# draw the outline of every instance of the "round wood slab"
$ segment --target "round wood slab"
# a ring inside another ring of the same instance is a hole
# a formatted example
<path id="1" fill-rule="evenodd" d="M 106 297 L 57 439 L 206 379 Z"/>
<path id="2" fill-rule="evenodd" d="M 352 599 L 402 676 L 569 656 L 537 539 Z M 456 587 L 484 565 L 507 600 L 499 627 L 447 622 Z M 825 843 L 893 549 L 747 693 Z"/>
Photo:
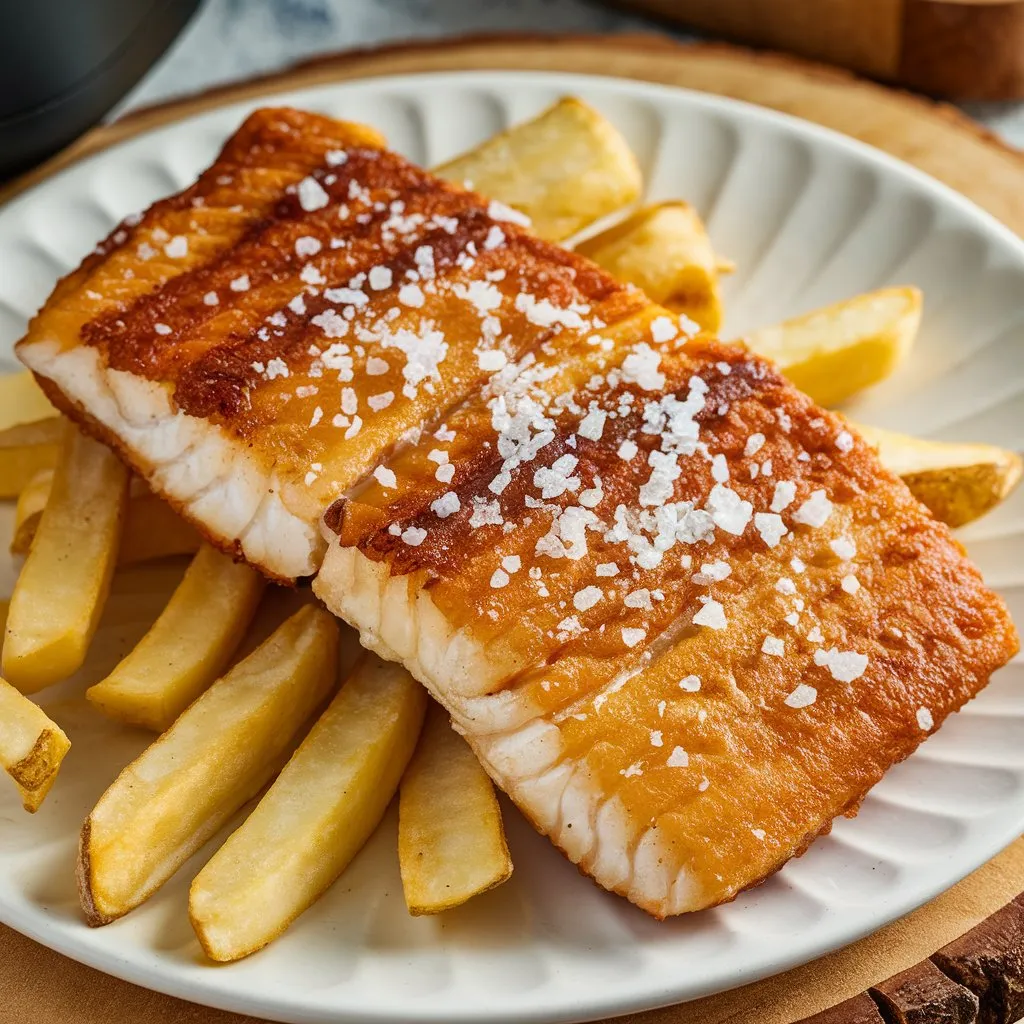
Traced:
<path id="1" fill-rule="evenodd" d="M 370 76 L 471 69 L 553 70 L 614 76 L 669 84 L 730 96 L 800 116 L 863 140 L 913 164 L 960 191 L 1024 236 L 1024 156 L 954 109 L 801 60 L 721 45 L 682 45 L 659 36 L 570 37 L 508 35 L 478 37 L 347 52 L 318 59 L 281 72 L 135 112 L 113 124 L 96 129 L 43 166 L 0 191 L 0 202 L 78 159 L 144 131 L 222 104 L 318 84 Z M 1024 839 L 931 903 L 855 944 L 781 976 L 692 1003 L 626 1018 L 630 1024 L 790 1024 L 881 984 L 899 972 L 932 967 L 920 962 L 982 923 L 1024 889 Z M 128 1019 L 153 1023 L 253 1024 L 253 1019 L 199 1008 L 125 984 L 73 963 L 0 926 L 0 1003 L 4 1024 L 113 1024 Z M 914 982 L 886 986 L 895 999 Z M 873 1014 L 873 1004 L 864 996 L 860 1002 Z M 838 1022 L 856 1019 L 850 1015 L 831 1018 Z"/>

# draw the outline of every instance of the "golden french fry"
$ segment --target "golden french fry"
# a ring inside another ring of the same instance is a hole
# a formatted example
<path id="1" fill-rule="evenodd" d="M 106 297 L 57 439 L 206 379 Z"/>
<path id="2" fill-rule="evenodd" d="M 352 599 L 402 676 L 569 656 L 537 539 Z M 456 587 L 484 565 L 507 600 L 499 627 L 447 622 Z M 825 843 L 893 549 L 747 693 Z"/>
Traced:
<path id="1" fill-rule="evenodd" d="M 197 531 L 158 496 L 146 489 L 130 495 L 118 550 L 117 566 L 124 567 L 162 558 L 196 553 L 200 549 L 201 539 Z M 29 482 L 19 495 L 15 513 L 15 527 L 10 549 L 13 555 L 26 555 L 30 549 L 51 489 L 53 470 L 40 470 Z"/>
<path id="2" fill-rule="evenodd" d="M 684 313 L 707 331 L 717 332 L 720 326 L 722 313 L 718 281 L 718 261 L 704 226 L 695 210 L 685 202 L 666 202 L 642 209 L 619 224 L 579 244 L 576 250 L 591 259 L 621 281 L 632 283 L 643 290 L 652 300 L 676 312 Z"/>
<path id="3" fill-rule="evenodd" d="M 56 411 L 37 383 L 33 374 L 27 371 L 20 371 L 15 373 L 0 375 L 0 432 L 14 425 L 41 420 L 56 416 Z"/>
<path id="4" fill-rule="evenodd" d="M 914 495 L 940 520 L 952 527 L 961 526 L 981 516 L 1007 497 L 1022 478 L 1022 460 L 1017 453 L 987 444 L 937 442 L 854 423 L 854 429 L 877 450 L 883 464 L 902 478 Z"/>
<path id="5" fill-rule="evenodd" d="M 918 288 L 908 286 L 887 288 L 858 296 L 754 332 L 743 339 L 752 350 L 775 361 L 783 373 L 798 387 L 824 407 L 839 404 L 860 390 L 882 380 L 893 372 L 909 351 L 917 334 L 922 311 L 922 294 Z"/>
<path id="6" fill-rule="evenodd" d="M 43 513 L 33 545 L 15 585 L 7 624 L 3 655 L 3 676 L 23 692 L 30 693 L 68 677 L 82 665 L 109 590 L 127 498 L 129 472 L 110 450 L 67 424 L 50 498 Z"/>
<path id="7" fill-rule="evenodd" d="M 46 419 L 17 424 L 0 431 L 0 498 L 13 498 L 18 496 L 41 470 L 52 469 L 56 465 L 61 443 L 63 421 L 59 417 L 53 416 Z"/>
<path id="8" fill-rule="evenodd" d="M 170 728 L 120 774 L 87 818 L 81 834 L 78 874 L 81 901 L 90 925 L 105 924 L 123 915 L 147 899 L 244 804 L 255 796 L 280 769 L 313 712 L 321 705 L 337 683 L 339 629 L 335 620 L 323 609 L 307 605 L 286 621 L 270 638 L 195 701 Z"/>
<path id="9" fill-rule="evenodd" d="M 500 809 L 491 781 L 464 740 L 451 728 L 447 714 L 435 703 L 428 712 L 426 722 L 414 756 L 401 781 L 399 813 L 399 858 L 404 892 L 408 910 L 414 915 L 438 913 L 462 904 L 475 895 L 501 884 L 512 874 L 512 863 L 505 838 Z"/>
<path id="10" fill-rule="evenodd" d="M 198 552 L 166 608 L 139 644 L 118 664 L 110 675 L 87 690 L 86 697 L 109 716 L 131 724 L 163 732 L 223 671 L 241 641 L 260 600 L 266 582 L 258 572 L 205 544 Z"/>
<path id="11" fill-rule="evenodd" d="M 39 707 L 4 680 L 0 678 L 0 764 L 13 780 L 18 788 L 25 810 L 33 813 L 38 810 L 56 779 L 62 760 L 71 746 L 67 736 Z M 0 629 L 2 629 L 8 613 L 8 602 L 0 599 Z"/>
<path id="12" fill-rule="evenodd" d="M 206 953 L 216 961 L 232 961 L 251 954 L 276 938 L 336 880 L 376 828 L 398 786 L 399 780 L 416 744 L 427 700 L 424 689 L 402 668 L 367 654 L 357 663 L 355 670 L 251 815 L 212 858 L 191 885 L 189 907 L 192 924 Z"/>
<path id="13" fill-rule="evenodd" d="M 14 529 L 10 549 L 12 555 L 24 555 L 28 553 L 37 530 L 42 513 L 51 493 L 54 473 L 52 469 L 41 469 L 31 478 L 18 496 L 15 511 Z"/>
<path id="14" fill-rule="evenodd" d="M 603 116 L 576 98 L 564 98 L 534 119 L 515 126 L 483 142 L 473 150 L 434 169 L 436 174 L 460 184 L 468 182 L 472 188 L 527 215 L 537 235 L 555 242 L 566 239 L 600 218 L 636 200 L 642 189 L 642 175 L 635 157 L 616 128 Z"/>

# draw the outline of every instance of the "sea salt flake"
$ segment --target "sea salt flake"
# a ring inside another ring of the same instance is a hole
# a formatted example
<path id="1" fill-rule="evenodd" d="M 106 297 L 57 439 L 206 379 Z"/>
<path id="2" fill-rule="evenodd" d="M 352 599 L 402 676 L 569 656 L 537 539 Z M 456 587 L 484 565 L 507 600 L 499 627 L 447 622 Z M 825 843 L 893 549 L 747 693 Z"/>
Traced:
<path id="1" fill-rule="evenodd" d="M 687 767 L 689 764 L 689 756 L 686 750 L 679 746 L 673 747 L 673 749 L 666 762 L 666 767 Z"/>
<path id="2" fill-rule="evenodd" d="M 313 212 L 327 206 L 329 202 L 329 195 L 315 178 L 308 176 L 299 181 L 297 190 L 299 202 L 302 209 L 307 212 Z"/>
<path id="3" fill-rule="evenodd" d="M 650 327 L 653 340 L 657 343 L 665 343 L 670 341 L 677 337 L 679 332 L 677 326 L 669 316 L 659 316 L 652 321 Z"/>
<path id="4" fill-rule="evenodd" d="M 733 490 L 719 483 L 712 488 L 706 503 L 707 511 L 710 512 L 715 525 L 729 533 L 738 536 L 742 534 L 750 521 L 753 510 L 751 503 L 743 499 Z"/>
<path id="5" fill-rule="evenodd" d="M 492 225 L 489 230 L 483 244 L 485 250 L 490 251 L 499 247 L 505 242 L 506 235 L 498 225 Z"/>
<path id="6" fill-rule="evenodd" d="M 480 350 L 477 354 L 478 364 L 478 368 L 485 372 L 496 372 L 501 370 L 507 365 L 508 361 L 507 357 L 504 352 L 499 349 Z"/>
<path id="7" fill-rule="evenodd" d="M 782 519 L 778 514 L 757 512 L 754 516 L 754 525 L 764 543 L 771 548 L 777 546 L 781 539 L 789 532 Z"/>
<path id="8" fill-rule="evenodd" d="M 251 286 L 250 279 L 248 274 L 243 274 L 230 281 L 229 287 L 233 291 L 237 293 L 248 291 Z"/>
<path id="9" fill-rule="evenodd" d="M 219 299 L 217 293 L 214 291 L 210 291 L 204 294 L 203 299 L 204 304 L 211 306 L 219 305 Z"/>
<path id="10" fill-rule="evenodd" d="M 490 587 L 496 589 L 504 588 L 510 581 L 510 576 L 501 568 L 495 570 L 490 579 Z"/>
<path id="11" fill-rule="evenodd" d="M 722 630 L 728 628 L 723 606 L 719 602 L 712 599 L 705 602 L 703 606 L 694 616 L 692 621 L 695 625 L 708 627 L 717 630 Z"/>
<path id="12" fill-rule="evenodd" d="M 314 256 L 322 250 L 322 243 L 316 237 L 305 235 L 307 236 L 300 236 L 295 242 L 294 248 L 297 255 L 302 258 Z"/>
<path id="13" fill-rule="evenodd" d="M 521 568 L 522 564 L 520 556 L 516 555 L 511 555 L 503 557 L 501 564 L 506 571 L 511 574 L 518 572 Z"/>
<path id="14" fill-rule="evenodd" d="M 397 485 L 397 480 L 394 472 L 389 468 L 382 466 L 378 466 L 373 470 L 373 475 L 380 485 L 387 488 L 395 488 Z"/>
<path id="15" fill-rule="evenodd" d="M 154 330 L 158 335 L 165 336 L 169 335 L 173 332 L 170 326 L 162 322 L 154 323 Z"/>
<path id="16" fill-rule="evenodd" d="M 617 564 L 613 562 L 607 563 L 599 563 L 596 567 L 596 575 L 599 577 L 613 577 L 617 576 L 619 572 L 619 568 Z"/>
<path id="17" fill-rule="evenodd" d="M 810 496 L 797 510 L 793 516 L 794 521 L 814 528 L 821 527 L 830 517 L 834 506 L 821 488 L 812 492 Z"/>
<path id="18" fill-rule="evenodd" d="M 827 650 L 817 650 L 814 655 L 814 661 L 816 665 L 828 668 L 831 675 L 840 682 L 851 682 L 863 675 L 868 665 L 868 656 L 851 651 L 841 651 L 833 647 Z"/>
<path id="19" fill-rule="evenodd" d="M 625 461 L 629 461 L 634 458 L 638 451 L 636 443 L 626 438 L 620 445 L 617 451 L 618 457 Z"/>
<path id="20" fill-rule="evenodd" d="M 388 361 L 376 356 L 370 356 L 365 365 L 366 373 L 370 376 L 378 376 L 386 374 L 390 368 Z"/>
<path id="21" fill-rule="evenodd" d="M 765 434 L 758 432 L 750 435 L 747 439 L 744 450 L 745 456 L 752 456 L 758 452 L 763 446 L 765 442 Z"/>
<path id="22" fill-rule="evenodd" d="M 406 283 L 400 288 L 398 294 L 398 299 L 400 303 L 411 308 L 421 308 L 425 302 L 425 297 L 423 292 L 419 285 L 412 283 Z"/>
<path id="23" fill-rule="evenodd" d="M 812 686 L 801 683 L 784 699 L 784 703 L 791 708 L 798 709 L 807 707 L 815 703 L 817 696 L 817 690 Z"/>
<path id="24" fill-rule="evenodd" d="M 497 200 L 492 199 L 488 206 L 487 215 L 494 220 L 512 223 L 528 228 L 532 225 L 529 217 L 517 210 Z"/>
<path id="25" fill-rule="evenodd" d="M 931 711 L 926 707 L 921 706 L 916 713 L 916 720 L 921 730 L 926 731 L 930 731 L 934 726 L 934 719 Z"/>
<path id="26" fill-rule="evenodd" d="M 771 512 L 776 513 L 780 513 L 786 509 L 794 500 L 796 493 L 796 486 L 794 482 L 788 481 L 779 481 L 775 485 L 772 501 L 770 507 Z"/>
<path id="27" fill-rule="evenodd" d="M 608 413 L 600 409 L 592 409 L 580 422 L 577 433 L 588 440 L 597 441 L 601 439 Z"/>
<path id="28" fill-rule="evenodd" d="M 836 556 L 842 559 L 847 560 L 854 558 L 857 550 L 856 546 L 852 540 L 846 537 L 838 537 L 829 542 L 829 546 Z"/>
<path id="29" fill-rule="evenodd" d="M 621 632 L 623 642 L 628 648 L 633 648 L 644 640 L 646 636 L 646 630 L 640 628 L 624 627 Z"/>
<path id="30" fill-rule="evenodd" d="M 645 587 L 631 592 L 624 599 L 624 605 L 627 607 L 645 610 L 652 610 L 651 591 Z"/>
<path id="31" fill-rule="evenodd" d="M 588 586 L 575 593 L 573 600 L 574 607 L 580 611 L 587 611 L 603 599 L 603 593 L 600 588 L 593 586 Z"/>
<path id="32" fill-rule="evenodd" d="M 852 595 L 857 593 L 860 588 L 860 584 L 856 575 L 848 574 L 841 579 L 841 588 L 847 593 Z"/>
<path id="33" fill-rule="evenodd" d="M 620 769 L 620 775 L 621 775 L 627 778 L 635 776 L 643 776 L 643 771 L 641 766 L 641 762 L 635 762 L 624 769 Z"/>
<path id="34" fill-rule="evenodd" d="M 164 253 L 170 258 L 184 258 L 188 253 L 188 241 L 186 237 L 181 235 L 175 235 L 164 245 Z"/>
<path id="35" fill-rule="evenodd" d="M 425 529 L 417 527 L 411 526 L 403 531 L 401 535 L 403 542 L 409 546 L 416 547 L 420 546 L 425 539 L 427 534 Z"/>
<path id="36" fill-rule="evenodd" d="M 266 376 L 268 380 L 272 380 L 276 378 L 287 378 L 291 375 L 288 367 L 284 360 L 278 357 L 274 357 L 268 361 L 266 368 Z"/>
<path id="37" fill-rule="evenodd" d="M 761 649 L 762 653 L 774 656 L 783 656 L 785 652 L 785 645 L 783 640 L 768 634 L 763 641 Z"/>
<path id="38" fill-rule="evenodd" d="M 663 746 L 663 735 L 661 730 L 650 730 L 650 744 L 654 747 L 659 747 Z"/>
<path id="39" fill-rule="evenodd" d="M 367 402 L 369 406 L 373 411 L 378 412 L 390 406 L 394 402 L 395 395 L 393 391 L 389 391 L 374 395 L 368 397 Z"/>
<path id="40" fill-rule="evenodd" d="M 765 830 L 757 828 L 752 828 L 751 831 L 752 835 L 759 840 L 763 841 L 766 838 L 766 834 Z"/>
<path id="41" fill-rule="evenodd" d="M 796 586 L 792 579 L 788 577 L 781 577 L 776 582 L 775 589 L 779 592 L 786 595 L 792 595 L 796 593 Z"/>
<path id="42" fill-rule="evenodd" d="M 849 431 L 843 430 L 836 436 L 835 443 L 837 449 L 842 453 L 846 453 L 852 450 L 854 443 L 852 435 Z"/>
<path id="43" fill-rule="evenodd" d="M 368 276 L 368 282 L 371 288 L 375 290 L 383 290 L 391 287 L 393 279 L 393 274 L 391 268 L 384 266 L 375 266 L 370 269 Z"/>
<path id="44" fill-rule="evenodd" d="M 443 519 L 459 511 L 461 507 L 461 503 L 457 494 L 453 491 L 449 491 L 431 503 L 431 508 L 437 517 Z"/>

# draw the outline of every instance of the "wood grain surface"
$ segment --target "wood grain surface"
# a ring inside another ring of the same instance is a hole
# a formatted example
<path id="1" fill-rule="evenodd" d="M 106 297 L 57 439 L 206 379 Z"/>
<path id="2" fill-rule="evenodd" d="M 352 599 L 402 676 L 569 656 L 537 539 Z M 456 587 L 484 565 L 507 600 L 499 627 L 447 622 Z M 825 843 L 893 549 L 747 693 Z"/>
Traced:
<path id="1" fill-rule="evenodd" d="M 525 69 L 575 71 L 679 85 L 755 102 L 846 132 L 915 164 L 964 193 L 1024 235 L 1024 157 L 954 110 L 803 61 L 719 45 L 685 47 L 657 36 L 551 38 L 503 35 L 337 54 L 263 79 L 233 85 L 138 112 L 91 133 L 41 169 L 6 188 L 0 199 L 11 197 L 70 164 L 139 133 L 226 103 L 256 99 L 290 89 L 369 76 L 460 69 Z M 1024 1014 L 1024 904 L 1011 903 L 1024 886 L 1024 839 L 1018 842 L 928 905 L 852 945 L 785 974 L 703 1000 L 622 1019 L 629 1024 L 787 1024 L 810 1017 L 818 1024 L 869 1024 L 896 1019 L 898 999 L 908 1007 L 916 996 L 906 979 L 892 987 L 889 1004 L 880 996 L 888 979 L 905 971 L 947 1000 L 949 992 L 971 991 L 979 999 L 979 1021 L 1008 1024 L 1017 1008 Z M 127 1020 L 154 1024 L 253 1024 L 253 1019 L 197 1007 L 108 978 L 0 927 L 0 1021 L 5 1024 L 110 1024 Z"/>
<path id="2" fill-rule="evenodd" d="M 744 43 L 780 49 L 835 64 L 878 78 L 959 100 L 1003 100 L 1024 97 L 1024 2 L 1020 0 L 616 0 L 616 6 L 651 14 L 668 22 L 693 27 Z"/>

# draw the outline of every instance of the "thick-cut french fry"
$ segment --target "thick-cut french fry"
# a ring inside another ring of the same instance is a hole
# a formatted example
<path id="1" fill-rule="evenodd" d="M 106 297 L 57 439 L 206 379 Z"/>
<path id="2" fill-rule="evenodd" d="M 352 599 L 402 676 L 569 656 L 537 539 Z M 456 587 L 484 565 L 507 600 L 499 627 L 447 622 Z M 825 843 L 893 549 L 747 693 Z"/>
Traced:
<path id="1" fill-rule="evenodd" d="M 118 553 L 118 566 L 126 566 L 167 557 L 197 553 L 201 545 L 201 538 L 197 531 L 165 501 L 150 491 L 132 497 L 128 505 L 125 524 Z"/>
<path id="2" fill-rule="evenodd" d="M 339 629 L 335 620 L 321 608 L 307 605 L 286 621 L 268 640 L 202 695 L 167 731 L 122 772 L 96 805 L 82 829 L 78 870 L 80 896 L 89 924 L 100 925 L 118 918 L 147 899 L 246 802 L 254 797 L 280 769 L 307 721 L 334 688 L 337 677 Z"/>
<path id="3" fill-rule="evenodd" d="M 15 512 L 14 530 L 10 546 L 11 555 L 26 555 L 31 546 L 43 511 L 51 493 L 54 473 L 52 469 L 41 469 L 31 478 L 18 496 Z"/>
<path id="4" fill-rule="evenodd" d="M 718 281 L 717 259 L 704 226 L 695 210 L 685 202 L 665 202 L 641 210 L 617 225 L 579 244 L 576 250 L 593 260 L 621 281 L 632 283 L 643 290 L 652 300 L 676 312 L 684 313 L 707 331 L 717 332 L 721 323 L 721 304 Z"/>
<path id="5" fill-rule="evenodd" d="M 922 310 L 922 294 L 917 288 L 908 286 L 888 288 L 861 295 L 754 332 L 743 339 L 752 350 L 773 360 L 791 381 L 821 405 L 832 406 L 842 402 L 860 390 L 882 380 L 892 373 L 909 351 L 917 334 Z"/>
<path id="6" fill-rule="evenodd" d="M 16 498 L 39 471 L 53 468 L 57 462 L 62 436 L 62 419 L 54 417 L 18 424 L 0 431 L 0 498 Z"/>
<path id="7" fill-rule="evenodd" d="M 17 424 L 32 422 L 55 416 L 56 412 L 30 372 L 22 371 L 15 373 L 0 375 L 0 432 Z"/>
<path id="8" fill-rule="evenodd" d="M 70 746 L 67 736 L 39 707 L 4 680 L 0 678 L 0 765 L 17 785 L 25 810 L 34 813 L 40 806 L 55 781 L 62 761 Z M 8 602 L 3 599 L 0 603 L 0 629 L 2 629 L 8 613 Z"/>
<path id="9" fill-rule="evenodd" d="M 118 565 L 123 567 L 161 558 L 197 553 L 201 543 L 200 534 L 169 505 L 146 488 L 135 494 L 133 488 L 126 511 L 118 553 Z M 52 486 L 53 470 L 41 470 L 32 478 L 18 497 L 15 515 L 15 526 L 10 550 L 13 555 L 26 555 L 30 549 Z"/>
<path id="10" fill-rule="evenodd" d="M 448 715 L 436 704 L 430 708 L 420 741 L 401 782 L 398 844 L 402 882 L 408 909 L 413 915 L 438 913 L 460 905 L 475 895 L 501 884 L 512 874 L 512 863 L 505 839 L 500 809 L 491 781 L 464 740 L 450 726 Z"/>
<path id="11" fill-rule="evenodd" d="M 642 175 L 635 157 L 616 128 L 601 115 L 578 99 L 566 97 L 532 120 L 513 127 L 485 141 L 471 151 L 434 169 L 436 174 L 460 184 L 467 182 L 477 191 L 517 209 L 531 219 L 533 230 L 542 237 L 556 242 L 567 238 L 599 219 L 634 201 L 642 193 Z"/>
<path id="12" fill-rule="evenodd" d="M 33 545 L 17 581 L 11 601 L 3 652 L 3 677 L 24 692 L 33 692 L 68 677 L 82 665 L 105 602 L 115 562 L 128 488 L 128 471 L 110 450 L 67 424 L 49 502 L 44 510 Z"/>
<path id="13" fill-rule="evenodd" d="M 243 637 L 262 595 L 266 580 L 257 572 L 205 544 L 195 557 L 166 608 L 139 644 L 118 664 L 110 675 L 87 690 L 86 697 L 111 717 L 135 725 L 163 732 L 221 674 Z"/>
<path id="14" fill-rule="evenodd" d="M 427 700 L 424 689 L 402 668 L 367 654 L 248 819 L 226 842 L 192 883 L 189 906 L 193 926 L 206 953 L 216 961 L 236 960 L 258 950 L 278 936 L 334 882 L 376 828 L 398 786 L 399 780 L 416 744 Z"/>
<path id="15" fill-rule="evenodd" d="M 869 444 L 876 448 L 883 464 L 902 478 L 914 495 L 940 520 L 952 527 L 961 526 L 981 516 L 1007 497 L 1022 478 L 1022 459 L 1014 452 L 987 444 L 935 442 L 856 423 L 854 427 Z"/>

